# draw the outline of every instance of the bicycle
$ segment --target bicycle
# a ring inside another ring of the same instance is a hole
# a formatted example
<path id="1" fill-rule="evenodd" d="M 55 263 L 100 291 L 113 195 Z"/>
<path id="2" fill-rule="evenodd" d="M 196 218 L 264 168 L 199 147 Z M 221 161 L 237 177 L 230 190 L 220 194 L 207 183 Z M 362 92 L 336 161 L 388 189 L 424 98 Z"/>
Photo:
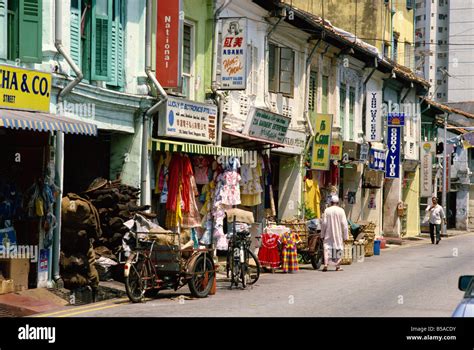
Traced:
<path id="1" fill-rule="evenodd" d="M 250 232 L 246 230 L 238 231 L 235 230 L 235 219 L 234 217 L 233 229 L 233 233 L 230 238 L 229 243 L 226 269 L 228 278 L 230 274 L 231 284 L 230 289 L 235 285 L 237 288 L 241 282 L 243 288 L 245 288 L 249 285 L 255 284 L 259 278 L 261 269 L 259 261 L 255 254 L 250 250 L 251 242 L 251 236 Z M 249 263 L 252 258 L 254 264 Z"/>

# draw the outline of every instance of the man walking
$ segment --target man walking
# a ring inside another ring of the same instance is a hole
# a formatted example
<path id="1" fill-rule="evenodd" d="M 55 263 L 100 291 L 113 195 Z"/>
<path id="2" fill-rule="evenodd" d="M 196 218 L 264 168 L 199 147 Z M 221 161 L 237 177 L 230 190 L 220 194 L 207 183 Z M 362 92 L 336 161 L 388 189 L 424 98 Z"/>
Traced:
<path id="1" fill-rule="evenodd" d="M 436 196 L 432 196 L 432 205 L 430 205 L 426 208 L 426 212 L 429 213 L 429 228 L 432 244 L 434 244 L 434 232 L 436 229 L 436 244 L 439 244 L 440 238 L 441 225 L 442 221 L 446 224 L 446 217 L 442 206 L 439 205 Z"/>
<path id="2" fill-rule="evenodd" d="M 348 240 L 348 227 L 347 218 L 344 210 L 338 206 L 339 200 L 338 196 L 332 196 L 330 200 L 330 206 L 325 211 L 322 218 L 322 223 L 321 238 L 323 239 L 324 249 L 324 266 L 323 271 L 327 271 L 329 259 L 329 254 L 331 254 L 331 259 L 336 265 L 336 271 L 342 271 L 340 264 L 342 259 L 344 244 L 344 240 Z"/>

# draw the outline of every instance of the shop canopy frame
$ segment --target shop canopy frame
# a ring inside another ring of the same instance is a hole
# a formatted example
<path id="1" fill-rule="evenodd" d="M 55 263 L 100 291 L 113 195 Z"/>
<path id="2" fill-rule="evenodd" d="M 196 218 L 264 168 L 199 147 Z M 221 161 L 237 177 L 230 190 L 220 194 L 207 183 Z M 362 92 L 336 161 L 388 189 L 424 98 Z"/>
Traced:
<path id="1" fill-rule="evenodd" d="M 266 149 L 283 148 L 288 146 L 288 145 L 281 143 L 273 141 L 266 140 L 250 136 L 237 132 L 225 129 L 221 131 L 228 136 L 227 140 L 230 144 L 230 146 L 236 146 L 243 147 L 248 150 L 259 150 Z M 236 142 L 233 140 L 237 140 Z"/>
<path id="2" fill-rule="evenodd" d="M 154 147 L 152 148 L 156 151 L 169 152 L 175 152 L 195 154 L 206 155 L 243 157 L 245 149 L 237 148 L 225 147 L 206 144 L 199 144 L 184 142 L 160 139 L 154 139 L 153 137 L 152 142 Z"/>
<path id="3" fill-rule="evenodd" d="M 95 124 L 84 122 L 61 116 L 48 113 L 26 111 L 20 110 L 0 109 L 0 128 L 7 128 L 17 130 L 21 129 L 29 131 L 51 132 L 60 131 L 69 134 L 77 134 L 93 136 L 97 136 L 98 130 Z"/>

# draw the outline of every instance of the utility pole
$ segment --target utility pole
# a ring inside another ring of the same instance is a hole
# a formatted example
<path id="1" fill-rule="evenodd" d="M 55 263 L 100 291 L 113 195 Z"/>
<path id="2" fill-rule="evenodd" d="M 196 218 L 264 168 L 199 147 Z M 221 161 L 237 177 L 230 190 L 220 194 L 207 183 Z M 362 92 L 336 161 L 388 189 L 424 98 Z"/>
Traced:
<path id="1" fill-rule="evenodd" d="M 444 132 L 443 155 L 443 167 L 442 172 L 443 170 L 442 182 L 443 180 L 442 187 L 442 206 L 445 213 L 446 218 L 447 218 L 447 205 L 446 201 L 447 191 L 447 175 L 448 177 L 447 170 L 447 131 L 448 113 L 444 113 Z M 446 223 L 443 222 L 442 227 L 442 233 L 446 235 L 447 231 L 447 219 L 446 219 Z"/>

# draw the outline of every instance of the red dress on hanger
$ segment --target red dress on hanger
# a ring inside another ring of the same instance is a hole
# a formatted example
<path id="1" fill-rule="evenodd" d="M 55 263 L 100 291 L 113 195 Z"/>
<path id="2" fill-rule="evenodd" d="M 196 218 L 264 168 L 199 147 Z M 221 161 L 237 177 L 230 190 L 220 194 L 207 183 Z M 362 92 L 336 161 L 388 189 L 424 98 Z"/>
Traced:
<path id="1" fill-rule="evenodd" d="M 278 247 L 278 241 L 280 237 L 279 234 L 273 233 L 262 233 L 262 244 L 259 250 L 258 254 L 258 258 L 261 265 L 267 267 L 276 268 L 280 266 L 280 253 Z"/>

